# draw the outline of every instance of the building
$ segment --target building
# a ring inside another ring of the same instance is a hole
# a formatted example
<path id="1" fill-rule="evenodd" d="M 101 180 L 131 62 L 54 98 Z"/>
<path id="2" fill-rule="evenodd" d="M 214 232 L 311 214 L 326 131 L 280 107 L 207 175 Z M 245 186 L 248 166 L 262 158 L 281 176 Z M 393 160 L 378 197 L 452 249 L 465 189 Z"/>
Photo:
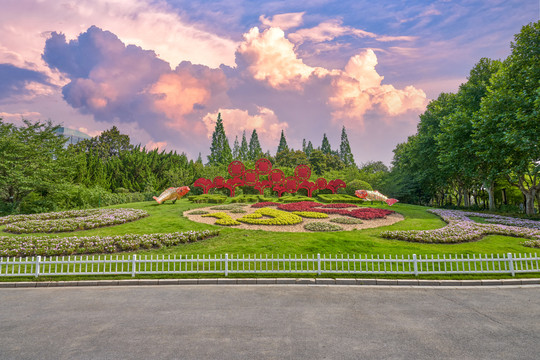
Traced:
<path id="1" fill-rule="evenodd" d="M 91 139 L 91 136 L 80 131 L 64 127 L 59 127 L 56 131 L 57 134 L 65 137 L 69 139 L 68 140 L 65 145 L 66 147 L 70 144 L 76 144 L 82 140 Z"/>

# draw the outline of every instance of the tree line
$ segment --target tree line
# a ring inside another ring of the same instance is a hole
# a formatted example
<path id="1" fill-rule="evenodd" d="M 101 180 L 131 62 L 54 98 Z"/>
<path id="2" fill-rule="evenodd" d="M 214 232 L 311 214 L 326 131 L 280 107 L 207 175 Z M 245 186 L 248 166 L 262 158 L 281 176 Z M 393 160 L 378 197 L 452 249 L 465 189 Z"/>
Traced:
<path id="1" fill-rule="evenodd" d="M 507 201 L 508 193 L 518 189 L 524 200 L 524 211 L 530 215 L 534 213 L 535 198 L 540 202 L 540 21 L 524 26 L 511 43 L 511 54 L 503 61 L 482 58 L 471 70 L 466 82 L 460 86 L 457 93 L 443 93 L 429 103 L 425 112 L 421 115 L 416 134 L 395 148 L 390 177 L 393 181 L 393 195 L 411 203 L 444 205 L 451 204 L 468 207 L 484 195 L 491 210 L 495 209 L 495 190 L 500 190 L 503 203 Z"/>

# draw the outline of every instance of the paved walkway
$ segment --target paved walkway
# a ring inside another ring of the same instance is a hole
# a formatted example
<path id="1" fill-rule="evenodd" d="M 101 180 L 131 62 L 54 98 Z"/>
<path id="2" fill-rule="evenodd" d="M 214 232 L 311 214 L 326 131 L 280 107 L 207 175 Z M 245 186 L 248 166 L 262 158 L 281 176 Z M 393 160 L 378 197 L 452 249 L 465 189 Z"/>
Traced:
<path id="1" fill-rule="evenodd" d="M 109 286 L 77 287 L 0 288 L 0 359 L 385 359 L 394 358 L 417 359 L 537 359 L 540 352 L 540 285 L 431 287 L 389 286 L 316 286 L 260 285 Z"/>
<path id="2" fill-rule="evenodd" d="M 165 285 L 269 285 L 273 284 L 282 285 L 349 285 L 370 286 L 374 285 L 381 286 L 484 286 L 531 285 L 540 285 L 540 278 L 528 278 L 473 280 L 428 280 L 406 279 L 368 279 L 340 278 L 336 279 L 328 278 L 213 278 L 197 279 L 139 279 L 117 280 L 107 280 L 55 281 L 19 282 L 0 282 L 0 288 L 25 287 L 57 287 L 88 286 Z"/>

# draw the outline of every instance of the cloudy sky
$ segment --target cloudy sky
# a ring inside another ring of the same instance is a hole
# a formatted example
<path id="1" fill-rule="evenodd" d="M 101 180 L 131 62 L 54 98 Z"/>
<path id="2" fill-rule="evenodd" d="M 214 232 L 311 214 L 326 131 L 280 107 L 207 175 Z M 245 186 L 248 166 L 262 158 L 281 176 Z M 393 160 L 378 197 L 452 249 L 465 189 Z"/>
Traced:
<path id="1" fill-rule="evenodd" d="M 208 155 L 211 135 L 220 111 L 231 146 L 237 136 L 257 130 L 263 149 L 275 153 L 283 129 L 290 147 L 300 149 L 304 138 L 318 147 L 325 132 L 333 148 L 339 147 L 341 128 L 345 125 L 356 163 L 378 160 L 390 163 L 394 147 L 415 132 L 418 118 L 429 101 L 443 92 L 455 92 L 479 58 L 504 59 L 510 52 L 510 43 L 524 24 L 540 19 L 539 0 L 373 1 L 356 0 L 264 1 L 230 0 L 211 1 L 175 0 L 3 0 L 0 15 L 0 118 L 18 124 L 22 119 L 51 121 L 94 135 L 115 125 L 134 142 L 152 148 L 185 152 L 191 158 Z"/>

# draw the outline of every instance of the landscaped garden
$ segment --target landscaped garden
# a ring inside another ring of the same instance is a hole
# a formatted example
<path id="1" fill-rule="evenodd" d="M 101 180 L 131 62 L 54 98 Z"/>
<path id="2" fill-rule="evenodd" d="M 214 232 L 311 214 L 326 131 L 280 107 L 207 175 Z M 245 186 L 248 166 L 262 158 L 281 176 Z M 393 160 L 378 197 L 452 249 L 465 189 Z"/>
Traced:
<path id="1" fill-rule="evenodd" d="M 50 215 L 31 215 L 23 217 L 2 217 L 0 230 L 5 233 L 0 239 L 0 251 L 3 256 L 90 254 L 121 252 L 143 254 L 196 254 L 205 255 L 226 254 L 373 254 L 377 255 L 440 254 L 498 254 L 532 252 L 539 253 L 538 245 L 540 238 L 537 221 L 515 220 L 505 217 L 476 213 L 467 216 L 460 212 L 435 210 L 420 206 L 397 204 L 391 208 L 404 219 L 388 226 L 344 231 L 346 227 L 360 226 L 371 221 L 353 215 L 379 213 L 383 210 L 389 211 L 389 206 L 378 204 L 349 207 L 354 204 L 287 203 L 277 202 L 270 207 L 265 204 L 198 204 L 182 198 L 174 204 L 170 203 L 159 205 L 154 202 L 145 202 L 113 206 L 108 209 L 61 213 L 61 217 L 78 226 L 67 229 L 58 226 L 58 233 L 50 234 L 51 226 L 45 225 L 52 221 L 61 221 Z M 257 226 L 257 231 L 227 226 L 191 221 L 190 217 L 205 217 L 215 224 L 221 219 L 244 219 L 240 223 Z M 296 232 L 290 231 L 280 232 L 260 230 L 267 225 L 269 230 L 275 227 L 303 226 L 309 223 L 327 225 L 310 225 L 311 229 Z M 129 218 L 121 221 L 120 225 L 111 226 L 110 219 L 119 218 L 122 213 L 136 215 L 138 219 Z M 41 231 L 30 234 L 14 234 L 5 232 L 18 223 L 18 229 Z M 100 227 L 89 228 L 85 225 L 87 220 L 95 224 L 100 217 L 105 217 Z M 339 231 L 333 231 L 330 225 L 340 226 Z M 35 221 L 43 223 L 43 227 L 35 227 Z M 485 219 L 483 224 L 470 219 Z M 354 214 L 343 215 L 345 210 Z M 488 220 L 497 224 L 484 224 Z M 282 220 L 275 221 L 285 214 Z"/>

